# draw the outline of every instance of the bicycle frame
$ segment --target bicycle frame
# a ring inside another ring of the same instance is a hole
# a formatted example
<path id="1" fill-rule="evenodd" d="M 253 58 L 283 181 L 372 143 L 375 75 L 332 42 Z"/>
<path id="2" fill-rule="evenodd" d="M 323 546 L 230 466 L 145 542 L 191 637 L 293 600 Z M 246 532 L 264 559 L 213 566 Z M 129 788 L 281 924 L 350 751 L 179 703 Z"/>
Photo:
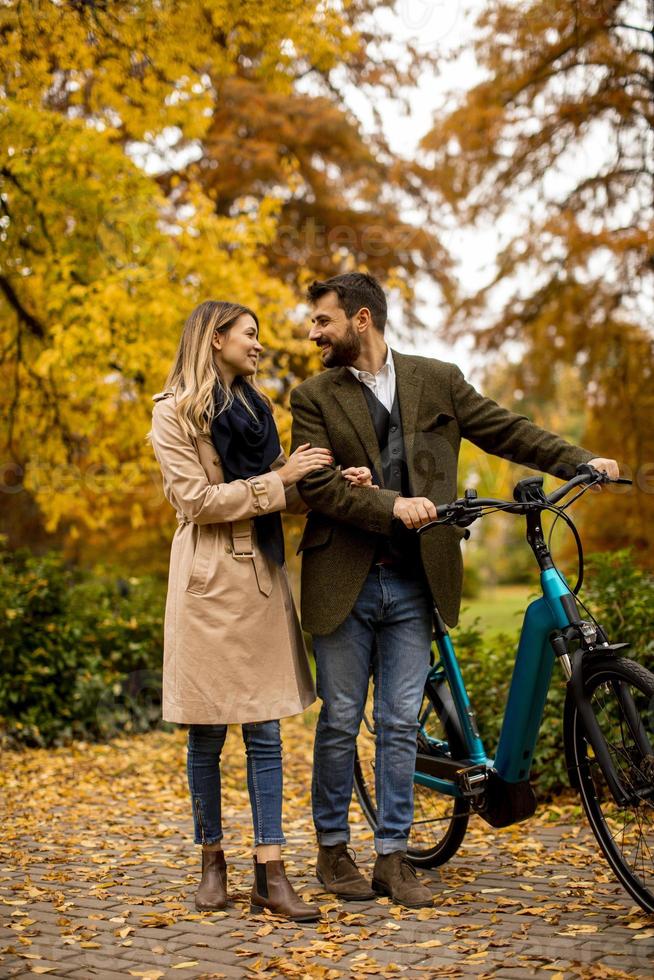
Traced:
<path id="1" fill-rule="evenodd" d="M 560 599 L 569 593 L 565 580 L 556 568 L 541 571 L 542 596 L 531 602 L 525 613 L 495 758 L 489 758 L 477 729 L 469 698 L 451 639 L 446 629 L 439 631 L 436 642 L 441 657 L 430 673 L 430 680 L 436 680 L 444 673 L 450 689 L 467 746 L 470 765 L 480 764 L 493 768 L 505 782 L 520 782 L 528 778 L 552 673 L 555 656 L 549 637 L 552 630 L 565 628 L 570 623 Z M 452 781 L 417 772 L 415 781 L 449 795 L 460 795 L 460 790 Z"/>
<path id="2" fill-rule="evenodd" d="M 480 811 L 493 826 L 503 826 L 529 816 L 537 804 L 529 780 L 533 758 L 555 659 L 561 657 L 568 681 L 568 687 L 581 714 L 586 734 L 612 794 L 620 807 L 631 801 L 630 789 L 623 785 L 589 701 L 583 692 L 582 667 L 585 650 L 594 651 L 596 635 L 599 631 L 602 653 L 617 652 L 627 644 L 609 644 L 600 627 L 581 621 L 574 597 L 564 577 L 557 569 L 544 539 L 540 517 L 540 506 L 526 509 L 527 539 L 540 569 L 541 596 L 529 604 L 525 612 L 495 757 L 489 758 L 481 738 L 452 643 L 445 625 L 435 607 L 436 639 L 440 658 L 429 674 L 429 681 L 456 729 L 464 749 L 453 758 L 446 744 L 429 737 L 424 726 L 430 707 L 420 720 L 422 737 L 437 751 L 418 754 L 415 781 L 438 792 L 452 796 L 485 794 L 484 811 Z M 542 478 L 529 478 L 516 485 L 513 498 L 520 503 L 533 502 L 539 504 L 538 491 L 542 491 Z M 569 654 L 568 639 L 571 634 L 581 636 L 582 647 Z M 448 508 L 476 499 L 467 492 L 465 501 L 443 506 L 447 514 Z M 626 708 L 635 710 L 629 694 L 622 692 Z M 481 500 L 478 506 L 501 505 L 501 501 Z M 637 733 L 639 744 L 642 738 L 639 728 Z"/>
<path id="3" fill-rule="evenodd" d="M 590 466 L 580 465 L 575 476 L 547 497 L 542 490 L 542 478 L 525 478 L 514 487 L 513 502 L 479 497 L 473 489 L 465 490 L 465 497 L 437 507 L 434 524 L 466 527 L 481 517 L 500 510 L 527 517 L 527 539 L 540 570 L 540 594 L 525 610 L 494 758 L 487 755 L 448 629 L 434 606 L 435 654 L 424 692 L 424 709 L 419 719 L 415 783 L 457 802 L 432 808 L 428 794 L 416 795 L 415 825 L 434 824 L 434 829 L 418 827 L 407 853 L 417 866 L 434 867 L 450 859 L 464 838 L 470 813 L 476 813 L 494 828 L 508 827 L 532 816 L 538 803 L 531 781 L 531 769 L 555 660 L 560 659 L 567 684 L 563 714 L 565 759 L 572 786 L 579 790 L 591 827 L 610 866 L 629 893 L 646 912 L 654 909 L 654 890 L 642 854 L 652 855 L 646 842 L 654 796 L 654 741 L 646 724 L 654 683 L 654 675 L 622 654 L 628 642 L 610 642 L 605 630 L 576 595 L 583 582 L 583 548 L 577 529 L 563 511 L 589 487 L 601 483 L 630 481 L 599 474 Z M 564 518 L 575 538 L 580 564 L 574 592 L 555 565 L 544 538 L 541 517 L 546 509 Z M 374 826 L 375 811 L 359 759 L 356 788 L 369 822 Z M 581 484 L 585 488 L 563 506 L 555 505 Z"/>

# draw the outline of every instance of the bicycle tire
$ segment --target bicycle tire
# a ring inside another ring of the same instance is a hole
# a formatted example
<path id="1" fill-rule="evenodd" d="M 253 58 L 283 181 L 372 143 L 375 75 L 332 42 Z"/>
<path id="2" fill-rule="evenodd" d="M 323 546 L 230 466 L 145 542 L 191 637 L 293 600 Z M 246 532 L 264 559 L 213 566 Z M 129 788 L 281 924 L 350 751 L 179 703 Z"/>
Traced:
<path id="1" fill-rule="evenodd" d="M 459 848 L 466 834 L 470 811 L 470 802 L 462 797 L 449 797 L 414 782 L 414 820 L 409 837 L 407 855 L 414 865 L 424 868 L 436 867 L 450 860 Z M 427 681 L 423 698 L 423 709 L 428 701 L 431 706 L 449 746 L 449 757 L 463 758 L 465 754 L 459 734 L 452 721 L 451 715 L 445 711 L 436 687 Z M 354 786 L 357 797 L 367 821 L 374 831 L 377 825 L 377 814 L 374 799 L 374 780 L 365 774 L 373 775 L 370 766 L 363 765 L 358 745 L 355 756 Z M 435 831 L 434 839 L 427 845 L 417 836 L 416 806 L 426 806 L 431 802 L 432 807 L 438 805 L 442 808 L 450 808 L 450 813 L 431 821 L 420 821 L 420 827 L 430 822 Z"/>
<path id="2" fill-rule="evenodd" d="M 578 790 L 593 833 L 612 870 L 624 888 L 644 911 L 654 913 L 654 756 L 644 753 L 637 745 L 624 708 L 627 686 L 650 744 L 654 744 L 654 675 L 640 664 L 623 658 L 599 657 L 584 664 L 584 689 L 591 702 L 621 780 L 625 786 L 640 793 L 643 797 L 638 803 L 619 808 L 612 797 L 586 737 L 581 717 L 570 692 L 566 706 L 567 722 L 565 727 L 566 753 L 569 760 L 571 783 Z"/>

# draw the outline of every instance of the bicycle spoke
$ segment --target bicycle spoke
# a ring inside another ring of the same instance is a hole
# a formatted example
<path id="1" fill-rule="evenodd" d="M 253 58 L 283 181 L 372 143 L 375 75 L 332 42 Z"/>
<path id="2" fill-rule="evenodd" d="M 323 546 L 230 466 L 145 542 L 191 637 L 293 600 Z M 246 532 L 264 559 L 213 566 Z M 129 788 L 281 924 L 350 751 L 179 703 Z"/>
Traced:
<path id="1" fill-rule="evenodd" d="M 640 667 L 628 661 L 612 661 L 597 672 L 597 681 L 591 685 L 590 701 L 617 775 L 629 798 L 627 805 L 619 806 L 610 791 L 600 765 L 585 735 L 580 738 L 576 769 L 583 800 L 599 843 L 623 884 L 644 909 L 654 912 L 654 807 L 651 758 L 648 753 L 652 737 L 652 719 L 648 708 L 654 696 L 654 678 Z M 586 791 L 592 786 L 592 795 Z"/>

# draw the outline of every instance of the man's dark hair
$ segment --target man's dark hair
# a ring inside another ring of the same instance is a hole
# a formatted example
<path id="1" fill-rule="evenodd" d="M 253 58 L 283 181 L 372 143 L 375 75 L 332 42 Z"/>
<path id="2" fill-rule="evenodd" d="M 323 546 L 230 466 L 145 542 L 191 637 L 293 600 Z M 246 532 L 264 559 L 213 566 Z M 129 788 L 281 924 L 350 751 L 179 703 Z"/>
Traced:
<path id="1" fill-rule="evenodd" d="M 309 287 L 307 293 L 308 300 L 313 303 L 327 292 L 333 291 L 338 295 L 339 303 L 349 319 L 364 307 L 369 309 L 375 328 L 383 335 L 387 317 L 387 301 L 383 290 L 378 280 L 372 275 L 361 273 L 344 273 L 323 281 L 315 280 Z"/>

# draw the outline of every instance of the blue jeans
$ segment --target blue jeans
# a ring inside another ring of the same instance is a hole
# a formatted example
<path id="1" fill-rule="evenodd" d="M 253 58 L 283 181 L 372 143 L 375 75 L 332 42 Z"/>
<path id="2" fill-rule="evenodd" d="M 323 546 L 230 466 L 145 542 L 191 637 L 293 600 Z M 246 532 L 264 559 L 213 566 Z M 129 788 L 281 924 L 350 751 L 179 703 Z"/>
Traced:
<path id="1" fill-rule="evenodd" d="M 421 579 L 408 577 L 389 567 L 374 565 L 349 616 L 332 634 L 313 637 L 317 676 L 317 691 L 322 703 L 315 736 L 312 790 L 313 816 L 319 843 L 329 845 L 349 841 L 348 811 L 353 789 L 355 743 L 365 708 L 370 672 L 374 683 L 374 720 L 376 735 L 375 782 L 378 816 L 374 847 L 381 855 L 405 849 L 413 818 L 413 780 L 417 747 L 418 716 L 425 682 L 430 666 L 433 603 L 427 584 Z"/>
<path id="2" fill-rule="evenodd" d="M 280 726 L 278 720 L 242 724 L 242 731 L 247 757 L 247 782 L 252 812 L 255 845 L 285 843 L 281 822 L 283 777 L 282 772 Z M 207 725 L 193 724 L 189 726 L 187 749 L 187 774 L 192 803 L 196 844 L 211 844 L 222 840 L 220 758 L 228 727 L 223 724 Z"/>

